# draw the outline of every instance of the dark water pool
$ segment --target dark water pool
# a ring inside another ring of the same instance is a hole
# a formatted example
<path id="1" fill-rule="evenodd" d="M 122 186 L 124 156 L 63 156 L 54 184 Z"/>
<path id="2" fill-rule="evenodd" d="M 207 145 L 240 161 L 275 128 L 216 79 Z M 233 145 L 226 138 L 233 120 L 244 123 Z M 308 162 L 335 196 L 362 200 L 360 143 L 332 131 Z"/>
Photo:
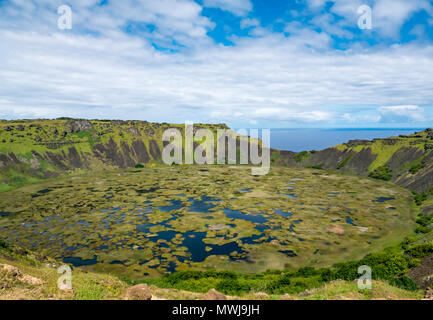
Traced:
<path id="1" fill-rule="evenodd" d="M 373 202 L 380 203 L 382 203 L 388 201 L 395 200 L 395 197 L 379 197 L 375 200 L 373 200 Z"/>
<path id="2" fill-rule="evenodd" d="M 356 225 L 350 217 L 346 217 L 345 221 L 347 221 L 345 222 L 353 226 L 357 226 Z"/>
<path id="3" fill-rule="evenodd" d="M 279 210 L 275 210 L 274 208 L 274 212 L 279 215 L 285 218 L 288 218 L 292 216 L 294 214 L 290 212 L 286 212 Z"/>
<path id="4" fill-rule="evenodd" d="M 95 265 L 97 262 L 97 256 L 93 256 L 95 257 L 92 259 L 84 259 L 77 257 L 63 257 L 63 259 L 62 259 L 64 263 L 71 264 L 76 267 L 85 266 Z"/>
<path id="5" fill-rule="evenodd" d="M 210 256 L 217 256 L 221 255 L 228 256 L 232 261 L 247 259 L 247 252 L 242 249 L 242 244 L 255 244 L 269 242 L 274 240 L 263 232 L 272 228 L 266 224 L 271 217 L 264 213 L 249 214 L 242 211 L 219 207 L 221 200 L 214 197 L 202 196 L 199 200 L 192 198 L 182 200 L 170 200 L 166 206 L 155 206 L 150 205 L 141 207 L 137 205 L 128 212 L 143 213 L 143 223 L 135 226 L 139 233 L 150 234 L 150 228 L 156 226 L 164 226 L 167 230 L 157 232 L 147 238 L 153 243 L 156 250 L 151 258 L 159 258 L 160 264 L 152 267 L 159 267 L 169 272 L 175 272 L 178 262 L 202 262 Z M 207 232 L 199 232 L 191 231 L 182 233 L 176 231 L 170 226 L 170 222 L 182 217 L 174 213 L 169 219 L 155 224 L 147 223 L 147 214 L 155 210 L 166 212 L 175 211 L 187 207 L 189 212 L 210 213 L 215 209 L 222 210 L 226 217 L 232 219 L 238 219 L 255 223 L 255 228 L 260 234 L 232 241 L 225 238 L 220 239 L 228 242 L 221 245 L 208 244 L 204 242 Z M 107 229 L 112 225 L 123 223 L 128 213 L 123 211 L 126 207 L 115 207 L 109 209 L 101 210 L 106 216 L 100 220 L 100 224 Z M 64 263 L 68 263 L 77 267 L 93 265 L 99 263 L 97 254 L 91 259 L 83 259 L 79 257 L 74 257 L 74 252 L 81 247 L 66 247 L 66 255 L 59 257 Z M 174 255 L 177 247 L 186 247 L 187 257 Z M 285 218 L 292 217 L 292 213 L 274 209 L 275 213 Z M 89 226 L 90 224 L 84 220 L 79 220 L 73 227 Z M 133 247 L 134 244 L 115 243 L 117 249 L 122 248 Z M 169 261 L 161 255 L 167 252 L 167 248 L 175 261 Z M 175 237 L 182 237 L 181 243 L 172 246 Z M 108 246 L 100 247 L 97 251 L 104 252 L 108 251 Z M 115 234 L 104 239 L 108 242 L 115 239 Z M 0 212 L 0 216 L 10 215 L 8 212 Z M 124 264 L 118 260 L 110 262 L 114 264 Z M 52 190 L 41 190 L 41 195 Z M 281 229 L 281 226 L 275 225 L 272 229 Z M 136 246 L 136 250 L 144 249 Z M 47 219 L 53 219 L 53 215 Z M 61 218 L 55 216 L 56 220 Z M 287 250 L 288 255 L 292 254 Z M 140 263 L 147 263 L 147 260 Z"/>
<path id="6" fill-rule="evenodd" d="M 40 190 L 36 193 L 31 196 L 32 198 L 36 198 L 41 196 L 52 191 L 53 189 L 46 188 L 48 189 L 44 189 Z"/>
<path id="7" fill-rule="evenodd" d="M 268 218 L 258 214 L 257 215 L 247 214 L 237 210 L 232 210 L 227 208 L 223 210 L 223 211 L 227 218 L 235 219 L 239 219 L 252 222 L 252 223 L 256 223 L 261 224 L 268 222 Z"/>

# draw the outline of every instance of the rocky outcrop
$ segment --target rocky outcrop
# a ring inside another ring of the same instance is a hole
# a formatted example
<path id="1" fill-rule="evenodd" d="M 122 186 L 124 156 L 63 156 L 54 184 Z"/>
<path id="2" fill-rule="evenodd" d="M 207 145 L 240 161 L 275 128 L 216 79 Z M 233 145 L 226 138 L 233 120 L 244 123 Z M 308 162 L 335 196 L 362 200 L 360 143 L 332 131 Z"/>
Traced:
<path id="1" fill-rule="evenodd" d="M 145 284 L 141 284 L 128 288 L 125 293 L 125 300 L 151 300 L 152 298 L 152 293 L 148 286 Z"/>
<path id="2" fill-rule="evenodd" d="M 219 292 L 214 289 L 210 289 L 203 297 L 203 300 L 227 300 L 227 297 L 223 294 Z"/>
<path id="3" fill-rule="evenodd" d="M 134 154 L 134 155 L 138 161 L 138 163 L 148 163 L 150 160 L 150 158 L 145 145 L 142 140 L 136 140 L 132 142 L 131 147 L 132 151 Z"/>
<path id="4" fill-rule="evenodd" d="M 270 296 L 266 293 L 262 292 L 258 292 L 254 294 L 254 299 L 257 300 L 270 300 Z"/>
<path id="5" fill-rule="evenodd" d="M 22 283 L 34 286 L 36 286 L 44 284 L 44 281 L 40 279 L 27 274 L 23 274 L 19 269 L 11 265 L 5 264 L 0 264 L 0 289 L 4 289 L 9 288 L 14 286 L 18 283 Z"/>
<path id="6" fill-rule="evenodd" d="M 433 286 L 433 254 L 426 257 L 422 258 L 420 265 L 420 266 L 413 268 L 409 271 L 408 276 L 410 278 L 422 289 L 426 289 Z"/>
<path id="7" fill-rule="evenodd" d="M 431 206 L 425 206 L 421 208 L 423 216 L 424 215 L 429 216 L 433 216 L 433 205 L 429 205 Z"/>
<path id="8" fill-rule="evenodd" d="M 161 155 L 161 151 L 156 141 L 152 139 L 152 140 L 149 141 L 149 145 L 150 153 L 154 159 L 160 159 Z"/>
<path id="9" fill-rule="evenodd" d="M 141 136 L 140 131 L 139 132 L 138 128 L 134 127 L 131 127 L 127 129 L 127 133 L 128 132 L 134 135 L 135 136 Z"/>
<path id="10" fill-rule="evenodd" d="M 90 121 L 82 119 L 75 119 L 67 122 L 66 125 L 69 129 L 69 132 L 72 133 L 76 133 L 87 130 L 91 130 L 93 127 Z"/>
<path id="11" fill-rule="evenodd" d="M 433 288 L 427 288 L 424 299 L 427 300 L 433 300 Z"/>

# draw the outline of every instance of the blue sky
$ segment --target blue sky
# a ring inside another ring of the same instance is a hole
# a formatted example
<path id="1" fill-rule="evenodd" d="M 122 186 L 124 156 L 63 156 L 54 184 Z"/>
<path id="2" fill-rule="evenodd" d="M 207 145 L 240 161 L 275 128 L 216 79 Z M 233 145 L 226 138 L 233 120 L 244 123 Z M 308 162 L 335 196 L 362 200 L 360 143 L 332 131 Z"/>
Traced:
<path id="1" fill-rule="evenodd" d="M 69 0 L 0 0 L 0 118 L 53 118 L 63 116 L 108 119 L 135 119 L 163 122 L 224 122 L 233 127 L 431 127 L 433 122 L 433 4 L 427 0 L 195 0 Z M 60 30 L 56 24 L 60 16 L 57 11 L 59 5 L 69 5 L 72 10 L 72 30 Z M 358 25 L 360 5 L 369 5 L 372 13 L 372 29 L 362 31 Z"/>

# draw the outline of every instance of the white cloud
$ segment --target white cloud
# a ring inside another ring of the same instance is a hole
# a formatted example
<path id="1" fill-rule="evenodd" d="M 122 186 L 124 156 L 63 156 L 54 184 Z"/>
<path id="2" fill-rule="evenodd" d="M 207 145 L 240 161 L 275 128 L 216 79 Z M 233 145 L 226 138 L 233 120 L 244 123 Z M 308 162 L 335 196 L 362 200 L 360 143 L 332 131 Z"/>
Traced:
<path id="1" fill-rule="evenodd" d="M 202 16 L 202 7 L 193 0 L 149 0 L 143 1 L 133 0 L 109 1 L 105 6 L 99 6 L 100 0 L 79 0 L 71 2 L 73 27 L 71 33 L 92 33 L 112 38 L 118 35 L 122 35 L 128 25 L 152 25 L 156 28 L 153 32 L 137 28 L 141 36 L 151 39 L 160 44 L 166 46 L 174 41 L 184 45 L 193 46 L 208 44 L 213 41 L 208 38 L 206 33 L 216 25 L 206 17 Z M 20 1 L 16 0 L 2 6 L 0 12 L 0 29 L 19 30 L 32 30 L 36 32 L 57 32 L 58 6 L 65 3 L 59 0 L 32 0 Z"/>
<path id="2" fill-rule="evenodd" d="M 381 122 L 389 122 L 404 123 L 409 121 L 416 122 L 426 122 L 426 117 L 424 111 L 424 109 L 418 106 L 414 105 L 401 105 L 397 106 L 389 106 L 379 107 L 379 111 L 381 115 Z"/>
<path id="3" fill-rule="evenodd" d="M 249 0 L 204 0 L 203 3 L 204 7 L 218 8 L 222 10 L 228 11 L 238 16 L 245 16 L 250 12 L 251 12 L 253 7 L 251 1 Z"/>
<path id="4" fill-rule="evenodd" d="M 354 124 L 359 123 L 375 123 L 380 122 L 381 118 L 381 116 L 380 115 L 366 114 L 361 114 L 353 113 L 355 114 L 346 113 L 342 115 L 342 119 L 349 122 Z"/>
<path id="5" fill-rule="evenodd" d="M 287 26 L 288 37 L 258 28 L 260 37 L 250 38 L 233 38 L 235 46 L 226 47 L 214 44 L 204 32 L 213 26 L 209 19 L 201 15 L 201 6 L 188 0 L 163 0 L 185 4 L 172 12 L 163 8 L 155 1 L 135 2 L 137 6 L 130 8 L 132 0 L 110 1 L 106 8 L 90 10 L 91 2 L 82 0 L 74 3 L 73 32 L 63 32 L 56 29 L 56 10 L 39 10 L 39 19 L 29 19 L 34 13 L 34 2 L 27 1 L 23 12 L 14 10 L 21 7 L 15 5 L 0 9 L 0 109 L 0 117 L 7 118 L 68 116 L 94 118 L 140 119 L 153 121 L 182 122 L 186 119 L 201 122 L 209 120 L 221 122 L 240 121 L 256 123 L 262 121 L 286 121 L 294 123 L 362 122 L 378 121 L 377 106 L 401 106 L 407 104 L 433 106 L 433 73 L 426 71 L 433 70 L 433 47 L 409 45 L 379 50 L 349 50 L 345 52 L 329 50 L 329 34 L 301 28 L 294 22 Z M 174 40 L 191 47 L 176 53 L 165 53 L 154 49 L 146 38 L 167 43 Z M 155 24 L 155 30 L 139 36 L 122 32 L 121 27 L 131 21 Z M 386 121 L 391 121 L 399 111 L 384 107 L 379 116 Z M 420 110 L 406 109 L 410 119 L 421 121 Z M 356 114 L 359 105 L 371 106 L 372 114 Z M 342 113 L 329 108 L 340 105 L 354 110 Z M 42 0 L 46 6 L 55 8 L 52 1 Z M 332 21 L 325 17 L 320 23 L 331 25 Z M 83 29 L 92 31 L 81 35 Z M 428 106 L 424 114 L 428 116 Z"/>
<path id="6" fill-rule="evenodd" d="M 284 30 L 284 32 L 288 33 L 290 38 L 291 42 L 295 43 L 296 41 L 298 47 L 305 47 L 319 49 L 328 48 L 331 39 L 329 35 L 324 32 L 320 32 L 307 28 L 303 28 L 299 22 L 295 21 L 287 24 Z"/>
<path id="7" fill-rule="evenodd" d="M 261 109 L 257 109 L 253 111 L 250 117 L 258 119 L 271 120 L 290 121 L 306 123 L 314 123 L 333 120 L 335 117 L 335 113 L 331 112 L 323 111 L 319 110 L 303 111 L 293 111 L 286 108 L 265 108 Z"/>
<path id="8" fill-rule="evenodd" d="M 405 0 L 377 0 L 373 8 L 374 23 L 373 28 L 378 28 L 381 33 L 387 36 L 396 37 L 398 36 L 401 28 L 406 21 L 416 12 L 422 10 L 426 10 L 430 11 L 432 8 L 428 1 L 422 0 L 409 1 Z"/>
<path id="9" fill-rule="evenodd" d="M 245 29 L 253 27 L 257 27 L 261 24 L 260 23 L 258 19 L 254 19 L 247 18 L 243 19 L 242 19 L 240 23 L 240 27 L 241 29 Z"/>
<path id="10" fill-rule="evenodd" d="M 308 5 L 312 8 L 314 9 L 319 8 L 320 8 L 325 5 L 325 4 L 327 0 L 307 0 Z"/>
<path id="11" fill-rule="evenodd" d="M 358 17 L 357 10 L 361 5 L 369 4 L 372 8 L 373 21 L 373 31 L 378 32 L 381 36 L 394 38 L 398 38 L 402 25 L 417 12 L 424 10 L 431 16 L 433 16 L 433 7 L 429 0 L 372 0 L 368 1 L 360 0 L 335 0 L 331 1 L 319 0 L 308 0 L 309 8 L 314 11 L 317 12 L 312 23 L 322 28 L 327 32 L 334 35 L 348 37 L 348 32 L 344 28 L 348 27 L 353 28 L 357 26 Z M 329 23 L 329 18 L 327 13 L 318 13 L 324 8 L 326 3 L 331 3 L 330 12 L 344 18 L 335 22 Z"/>
<path id="12" fill-rule="evenodd" d="M 370 105 L 400 105 L 407 101 L 419 105 L 433 105 L 433 74 L 425 71 L 433 69 L 433 48 L 408 48 L 400 47 L 377 52 L 352 53 L 318 52 L 299 45 L 299 39 L 274 35 L 251 39 L 238 39 L 235 47 L 216 47 L 199 48 L 192 53 L 163 54 L 155 50 L 143 41 L 131 36 L 118 37 L 114 39 L 59 33 L 44 35 L 26 31 L 18 32 L 0 31 L 0 40 L 4 46 L 0 54 L 0 112 L 3 117 L 30 117 L 39 116 L 50 117 L 64 115 L 105 118 L 135 118 L 159 121 L 173 121 L 182 122 L 186 118 L 205 121 L 219 114 L 222 121 L 231 121 L 234 113 L 247 120 L 328 121 L 334 115 L 326 110 L 326 106 L 343 105 L 347 106 Z M 392 109 L 382 109 L 383 116 L 391 113 Z"/>

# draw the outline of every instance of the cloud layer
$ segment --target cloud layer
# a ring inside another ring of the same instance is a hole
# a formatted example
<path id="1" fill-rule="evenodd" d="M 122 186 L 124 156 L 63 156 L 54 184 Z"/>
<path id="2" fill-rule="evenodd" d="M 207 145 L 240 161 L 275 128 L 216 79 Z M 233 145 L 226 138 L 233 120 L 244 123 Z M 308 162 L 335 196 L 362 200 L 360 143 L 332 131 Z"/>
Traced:
<path id="1" fill-rule="evenodd" d="M 375 49 L 354 45 L 351 49 L 343 51 L 333 49 L 330 45 L 333 33 L 323 31 L 333 24 L 319 13 L 315 16 L 324 29 L 320 31 L 287 21 L 284 32 L 280 33 L 261 27 L 258 19 L 246 17 L 253 8 L 250 1 L 205 0 L 202 5 L 222 9 L 242 18 L 239 23 L 244 28 L 261 31 L 247 37 L 232 37 L 233 46 L 221 46 L 206 34 L 215 27 L 215 22 L 202 14 L 203 7 L 198 3 L 187 0 L 137 1 L 131 0 L 111 2 L 101 6 L 99 1 L 75 1 L 73 7 L 73 31 L 67 32 L 58 30 L 56 1 L 14 1 L 0 9 L 0 62 L 0 118 L 18 118 L 71 116 L 75 117 L 137 119 L 182 122 L 186 120 L 224 122 L 239 126 L 247 123 L 293 125 L 361 125 L 379 123 L 427 123 L 432 120 L 433 92 L 433 53 L 433 47 L 416 43 Z M 417 6 L 402 6 L 390 23 L 398 25 L 405 16 L 426 2 L 420 1 Z M 350 17 L 352 7 L 345 1 L 336 1 L 334 10 L 340 15 Z M 311 10 L 321 10 L 324 1 L 310 1 Z M 169 50 L 159 50 L 161 44 Z M 334 32 L 345 32 L 343 27 Z"/>

